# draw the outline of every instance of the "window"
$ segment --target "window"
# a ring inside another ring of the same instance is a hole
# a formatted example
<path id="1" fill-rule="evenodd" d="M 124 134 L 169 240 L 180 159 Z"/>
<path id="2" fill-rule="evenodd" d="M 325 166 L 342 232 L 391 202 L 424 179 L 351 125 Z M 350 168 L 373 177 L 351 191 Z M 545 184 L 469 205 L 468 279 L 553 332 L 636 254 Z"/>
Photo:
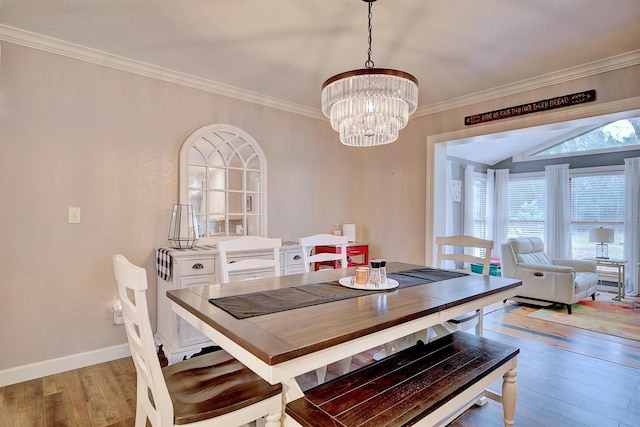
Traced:
<path id="1" fill-rule="evenodd" d="M 640 118 L 631 118 L 627 119 L 619 120 L 596 128 L 588 132 L 555 145 L 533 154 L 533 157 L 557 157 L 569 155 L 590 154 L 601 152 L 605 152 L 633 149 L 640 147 L 640 139 L 638 132 L 640 129 Z"/>
<path id="2" fill-rule="evenodd" d="M 197 130 L 184 143 L 180 153 L 180 202 L 195 205 L 202 242 L 207 243 L 207 239 L 214 241 L 229 236 L 252 235 L 266 235 L 266 214 L 264 210 L 266 174 L 266 161 L 262 152 L 256 141 L 249 135 L 237 128 L 227 125 L 210 125 Z"/>
<path id="3" fill-rule="evenodd" d="M 508 185 L 508 237 L 535 236 L 545 239 L 544 232 L 544 226 L 546 199 L 546 193 L 545 180 L 544 176 L 524 177 L 519 178 L 511 176 Z"/>
<path id="4" fill-rule="evenodd" d="M 619 259 L 623 258 L 624 208 L 624 176 L 622 172 L 598 173 L 572 175 L 570 179 L 571 205 L 571 222 L 572 256 L 577 259 L 595 256 L 596 242 L 589 242 L 589 229 L 601 227 L 614 229 L 614 242 L 608 245 L 609 257 Z"/>
<path id="5" fill-rule="evenodd" d="M 572 258 L 577 259 L 595 256 L 596 242 L 589 242 L 589 230 L 598 227 L 613 228 L 615 233 L 614 243 L 609 244 L 609 258 L 623 258 L 624 208 L 624 175 L 622 171 L 603 170 L 595 172 L 579 172 L 573 171 L 570 175 L 570 203 Z M 508 237 L 535 236 L 545 239 L 545 230 L 544 226 L 546 195 L 544 176 L 517 177 L 512 175 L 508 185 L 509 207 Z"/>

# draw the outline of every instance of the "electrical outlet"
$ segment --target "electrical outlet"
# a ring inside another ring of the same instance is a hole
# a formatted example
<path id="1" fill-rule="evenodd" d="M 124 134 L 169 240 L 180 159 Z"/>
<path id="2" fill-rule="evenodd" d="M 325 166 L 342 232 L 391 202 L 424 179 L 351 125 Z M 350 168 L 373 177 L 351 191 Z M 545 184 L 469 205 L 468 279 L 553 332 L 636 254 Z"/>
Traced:
<path id="1" fill-rule="evenodd" d="M 116 297 L 112 305 L 111 309 L 113 316 L 113 324 L 116 325 L 120 325 L 124 324 L 124 320 L 122 310 L 122 303 L 119 297 Z"/>
<path id="2" fill-rule="evenodd" d="M 124 324 L 124 321 L 122 311 L 114 311 L 113 314 L 113 321 L 114 325 L 120 325 Z"/>

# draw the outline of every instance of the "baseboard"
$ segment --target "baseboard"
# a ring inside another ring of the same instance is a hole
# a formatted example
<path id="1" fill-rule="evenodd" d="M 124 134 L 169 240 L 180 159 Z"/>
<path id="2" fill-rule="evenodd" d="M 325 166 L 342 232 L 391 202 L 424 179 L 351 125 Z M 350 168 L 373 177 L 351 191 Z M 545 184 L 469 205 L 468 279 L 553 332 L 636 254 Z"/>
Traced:
<path id="1" fill-rule="evenodd" d="M 105 348 L 58 358 L 43 361 L 7 369 L 0 371 L 0 387 L 9 385 L 63 372 L 113 360 L 130 356 L 131 354 L 129 346 L 127 343 L 119 345 Z"/>

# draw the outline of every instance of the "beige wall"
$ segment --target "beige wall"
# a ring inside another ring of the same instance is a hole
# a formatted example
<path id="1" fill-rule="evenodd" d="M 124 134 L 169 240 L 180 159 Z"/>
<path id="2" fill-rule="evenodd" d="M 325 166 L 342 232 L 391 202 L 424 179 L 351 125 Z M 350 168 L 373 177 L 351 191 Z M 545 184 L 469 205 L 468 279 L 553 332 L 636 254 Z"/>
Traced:
<path id="1" fill-rule="evenodd" d="M 327 122 L 261 106 L 29 48 L 3 43 L 0 76 L 0 136 L 2 147 L 0 190 L 1 199 L 0 292 L 0 370 L 126 343 L 124 328 L 111 325 L 110 308 L 117 291 L 111 267 L 111 255 L 121 252 L 133 262 L 146 266 L 150 280 L 150 305 L 155 308 L 154 248 L 166 245 L 170 211 L 177 199 L 178 155 L 182 143 L 195 129 L 211 123 L 228 123 L 247 131 L 258 141 L 268 160 L 268 196 L 269 235 L 291 240 L 305 235 L 331 231 L 332 224 L 360 220 L 359 151 L 343 147 Z M 71 206 L 82 207 L 82 224 L 67 224 L 67 210 Z"/>
<path id="2" fill-rule="evenodd" d="M 429 257 L 429 241 L 432 231 L 434 177 L 428 160 L 433 154 L 433 135 L 467 131 L 461 122 L 466 115 L 586 89 L 598 89 L 599 103 L 640 96 L 639 69 L 625 70 L 431 116 L 413 118 L 396 143 L 367 150 L 343 147 L 327 122 L 13 44 L 3 42 L 0 75 L 0 140 L 3 148 L 0 172 L 0 239 L 0 343 L 0 370 L 126 343 L 124 328 L 111 325 L 110 306 L 117 293 L 111 267 L 111 255 L 119 252 L 147 268 L 151 286 L 150 303 L 155 308 L 154 248 L 165 245 L 171 207 L 177 200 L 178 152 L 183 141 L 197 128 L 214 123 L 227 123 L 247 131 L 258 141 L 268 160 L 268 201 L 269 235 L 293 241 L 304 235 L 330 231 L 332 224 L 353 221 L 358 225 L 358 240 L 370 242 L 373 256 L 418 263 Z M 66 224 L 66 210 L 70 206 L 82 207 L 82 224 Z M 524 121 L 510 120 L 496 126 L 476 127 L 469 133 L 490 131 L 503 126 L 521 127 Z"/>

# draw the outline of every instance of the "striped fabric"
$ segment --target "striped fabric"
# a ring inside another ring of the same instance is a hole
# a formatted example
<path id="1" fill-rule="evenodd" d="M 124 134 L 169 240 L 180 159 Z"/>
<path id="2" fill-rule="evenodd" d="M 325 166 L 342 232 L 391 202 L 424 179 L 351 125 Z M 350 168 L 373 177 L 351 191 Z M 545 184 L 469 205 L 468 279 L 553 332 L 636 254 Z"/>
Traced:
<path id="1" fill-rule="evenodd" d="M 160 248 L 156 250 L 156 263 L 157 273 L 160 278 L 168 282 L 171 278 L 171 269 L 172 263 L 171 250 L 166 248 Z"/>

